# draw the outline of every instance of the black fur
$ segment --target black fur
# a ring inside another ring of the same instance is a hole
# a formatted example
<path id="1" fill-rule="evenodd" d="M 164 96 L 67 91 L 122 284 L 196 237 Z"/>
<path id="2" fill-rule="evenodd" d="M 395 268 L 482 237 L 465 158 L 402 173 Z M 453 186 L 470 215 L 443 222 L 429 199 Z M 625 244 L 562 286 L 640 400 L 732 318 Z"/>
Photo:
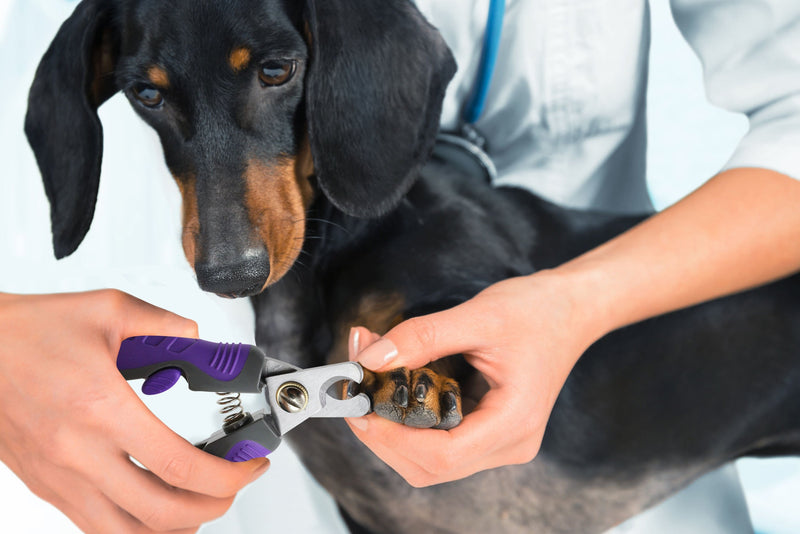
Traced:
<path id="1" fill-rule="evenodd" d="M 493 282 L 557 265 L 635 225 L 642 217 L 619 217 L 563 209 L 517 188 L 494 188 L 462 167 L 458 172 L 437 150 L 428 158 L 452 61 L 439 36 L 405 0 L 243 0 L 117 1 L 85 0 L 63 27 L 42 62 L 31 92 L 26 130 L 40 165 L 53 211 L 54 246 L 59 258 L 73 251 L 86 233 L 93 211 L 102 140 L 95 109 L 115 87 L 126 92 L 136 109 L 160 134 L 168 166 L 176 176 L 195 175 L 201 220 L 199 241 L 210 271 L 221 270 L 250 248 L 255 230 L 242 209 L 241 172 L 248 157 L 268 162 L 296 153 L 307 133 L 312 147 L 318 193 L 308 211 L 304 262 L 254 299 L 259 345 L 303 367 L 323 364 L 361 301 L 373 295 L 403 295 L 405 317 L 442 309 L 466 300 Z M 594 344 L 578 362 L 554 408 L 538 458 L 530 464 L 491 470 L 457 482 L 414 491 L 356 440 L 341 421 L 310 421 L 289 435 L 303 462 L 346 511 L 348 525 L 358 532 L 600 532 L 653 504 L 709 470 L 742 455 L 796 454 L 800 448 L 800 280 L 795 276 L 774 284 L 660 317 L 614 332 Z M 301 76 L 278 91 L 259 91 L 251 72 L 235 75 L 225 70 L 225 58 L 231 47 L 244 43 L 258 56 L 298 57 Z M 142 79 L 142 68 L 154 63 L 163 64 L 170 75 L 169 105 L 160 114 L 144 108 L 131 95 L 131 87 Z M 464 366 L 456 373 L 465 397 L 480 396 L 474 371 Z M 98 52 L 116 67 L 111 77 L 91 69 Z"/>
<path id="2" fill-rule="evenodd" d="M 443 40 L 409 2 L 365 2 L 361 0 L 341 0 L 334 2 L 312 1 L 309 19 L 314 58 L 307 83 L 307 119 L 319 186 L 339 209 L 356 216 L 376 216 L 388 212 L 410 188 L 433 145 L 446 86 L 455 71 L 455 63 Z"/>
<path id="3" fill-rule="evenodd" d="M 116 92 L 111 71 L 99 70 L 104 54 L 112 63 L 118 52 L 110 9 L 105 1 L 80 3 L 72 16 L 64 23 L 40 63 L 30 93 L 25 130 L 32 147 L 42 147 L 35 152 L 50 203 L 54 250 L 57 258 L 62 258 L 74 252 L 87 233 L 93 216 L 98 188 L 103 146 L 102 129 L 97 113 L 97 107 Z"/>

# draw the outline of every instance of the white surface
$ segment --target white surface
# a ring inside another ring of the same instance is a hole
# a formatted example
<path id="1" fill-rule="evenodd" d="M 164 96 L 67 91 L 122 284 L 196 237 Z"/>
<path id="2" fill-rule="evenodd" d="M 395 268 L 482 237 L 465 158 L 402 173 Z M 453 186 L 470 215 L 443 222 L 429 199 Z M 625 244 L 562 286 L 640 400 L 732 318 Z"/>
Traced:
<path id="1" fill-rule="evenodd" d="M 97 213 L 86 241 L 74 256 L 57 264 L 51 254 L 47 204 L 33 158 L 21 132 L 28 87 L 36 65 L 61 19 L 69 13 L 76 2 L 57 0 L 0 0 L 0 75 L 5 96 L 0 102 L 0 277 L 0 290 L 30 292 L 114 286 L 199 321 L 203 337 L 245 341 L 252 338 L 250 311 L 245 301 L 222 301 L 199 291 L 180 251 L 178 193 L 166 171 L 155 135 L 137 119 L 124 100 L 118 96 L 100 110 L 105 127 L 106 150 Z M 746 127 L 744 119 L 715 109 L 705 102 L 698 63 L 673 26 L 663 0 L 653 1 L 654 31 L 649 99 L 650 149 L 648 156 L 650 187 L 657 205 L 665 206 L 689 191 L 723 164 Z M 305 474 L 287 447 L 272 455 L 273 467 L 261 480 L 244 491 L 233 508 L 220 522 L 204 527 L 205 534 L 291 530 L 296 533 L 343 533 L 330 500 Z M 746 460 L 739 463 L 752 517 L 759 533 L 786 534 L 800 532 L 800 517 L 794 501 L 800 492 L 800 462 L 794 458 L 768 461 Z M 0 465 L 0 493 L 3 515 L 0 530 L 24 534 L 73 532 L 77 531 L 59 512 L 31 495 L 12 474 Z M 178 432 L 190 439 L 202 438 L 217 427 L 214 399 L 182 389 L 147 402 L 153 410 Z"/>

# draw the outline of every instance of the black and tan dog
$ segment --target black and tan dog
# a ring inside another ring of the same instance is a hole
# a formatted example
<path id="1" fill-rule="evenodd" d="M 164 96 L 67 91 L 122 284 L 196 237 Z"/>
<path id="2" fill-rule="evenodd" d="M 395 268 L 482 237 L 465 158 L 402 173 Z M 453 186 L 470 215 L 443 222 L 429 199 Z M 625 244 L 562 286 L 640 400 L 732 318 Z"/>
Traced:
<path id="1" fill-rule="evenodd" d="M 160 136 L 167 162 L 183 196 L 183 247 L 203 289 L 231 297 L 252 296 L 257 314 L 257 340 L 267 352 L 305 367 L 344 357 L 349 326 L 361 324 L 381 333 L 406 317 L 456 305 L 495 281 L 556 265 L 628 228 L 638 220 L 564 210 L 519 189 L 494 187 L 432 154 L 444 90 L 456 66 L 440 36 L 406 0 L 84 0 L 62 27 L 40 65 L 31 91 L 26 131 L 37 158 L 51 205 L 55 252 L 60 258 L 75 251 L 90 226 L 99 179 L 103 137 L 96 108 L 119 90 Z M 537 460 L 526 465 L 496 469 L 457 482 L 424 489 L 413 489 L 363 447 L 340 421 L 313 421 L 291 435 L 294 447 L 315 477 L 333 494 L 354 530 L 378 532 L 599 532 L 644 509 L 709 470 L 742 455 L 795 454 L 800 448 L 800 280 L 794 277 L 769 286 L 641 323 L 600 339 L 579 361 L 556 404 Z M 370 390 L 378 413 L 410 425 L 449 427 L 461 420 L 461 397 L 479 396 L 473 371 L 454 357 L 445 367 L 375 376 Z"/>

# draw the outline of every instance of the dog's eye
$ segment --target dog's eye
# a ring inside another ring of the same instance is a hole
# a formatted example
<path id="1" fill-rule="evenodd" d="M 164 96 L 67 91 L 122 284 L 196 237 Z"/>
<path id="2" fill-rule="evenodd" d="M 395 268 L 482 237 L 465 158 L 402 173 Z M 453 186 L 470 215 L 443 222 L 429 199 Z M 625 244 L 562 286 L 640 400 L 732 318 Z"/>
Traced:
<path id="1" fill-rule="evenodd" d="M 283 85 L 291 79 L 295 72 L 296 68 L 296 60 L 270 60 L 262 64 L 261 68 L 258 74 L 260 82 L 263 87 Z"/>
<path id="2" fill-rule="evenodd" d="M 159 108 L 163 103 L 164 99 L 160 91 L 151 85 L 142 83 L 134 85 L 132 89 L 134 95 L 144 106 L 151 108 Z"/>

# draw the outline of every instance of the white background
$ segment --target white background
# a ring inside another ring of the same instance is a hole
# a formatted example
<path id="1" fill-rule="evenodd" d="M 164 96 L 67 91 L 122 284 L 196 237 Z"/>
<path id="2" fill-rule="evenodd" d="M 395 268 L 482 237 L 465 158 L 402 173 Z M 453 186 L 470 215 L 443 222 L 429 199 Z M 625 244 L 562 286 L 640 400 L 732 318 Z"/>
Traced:
<path id="1" fill-rule="evenodd" d="M 165 167 L 156 136 L 134 114 L 119 95 L 100 109 L 105 135 L 105 153 L 97 209 L 91 231 L 76 254 L 56 263 L 50 247 L 49 211 L 36 165 L 21 131 L 29 86 L 37 63 L 57 28 L 77 2 L 68 0 L 0 0 L 0 153 L 0 291 L 37 292 L 116 287 L 199 322 L 201 336 L 215 340 L 252 342 L 252 314 L 246 301 L 225 301 L 199 291 L 179 247 L 179 195 Z M 677 200 L 720 168 L 747 127 L 743 118 L 712 108 L 705 100 L 699 63 L 675 29 L 664 0 L 652 0 L 653 37 L 648 119 L 650 127 L 648 164 L 651 192 L 659 208 Z M 344 532 L 329 498 L 305 473 L 287 446 L 273 454 L 271 471 L 242 493 L 231 511 L 219 521 L 202 529 L 206 534 L 269 531 L 291 528 L 293 532 L 335 534 Z M 800 513 L 795 510 L 796 495 L 800 494 L 800 461 L 795 459 L 739 461 L 739 467 L 756 531 L 773 534 L 800 532 Z M 55 509 L 33 497 L 16 477 L 0 464 L 0 509 L 9 533 L 76 532 L 75 527 Z M 168 424 L 187 439 L 200 440 L 219 426 L 214 396 L 188 392 L 183 386 L 146 403 Z M 24 409 L 24 399 L 15 401 Z"/>

